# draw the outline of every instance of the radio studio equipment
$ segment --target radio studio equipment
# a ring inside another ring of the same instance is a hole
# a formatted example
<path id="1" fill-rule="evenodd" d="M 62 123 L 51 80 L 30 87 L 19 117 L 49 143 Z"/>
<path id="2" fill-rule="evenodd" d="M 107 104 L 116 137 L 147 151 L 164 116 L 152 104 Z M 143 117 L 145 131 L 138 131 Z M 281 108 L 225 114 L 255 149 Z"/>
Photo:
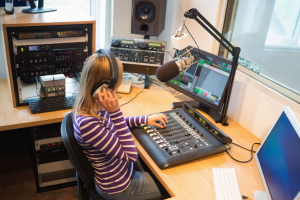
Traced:
<path id="1" fill-rule="evenodd" d="M 162 81 L 171 80 L 165 84 L 176 89 L 197 100 L 189 103 L 203 110 L 209 114 L 215 121 L 224 125 L 228 125 L 226 116 L 227 112 L 232 88 L 235 74 L 238 64 L 238 60 L 240 52 L 240 47 L 235 47 L 212 25 L 199 13 L 197 9 L 193 8 L 184 13 L 185 18 L 181 27 L 176 31 L 176 35 L 171 37 L 173 47 L 177 47 L 178 49 L 174 48 L 168 52 L 176 51 L 172 55 L 174 61 L 169 62 L 159 67 L 156 72 L 157 77 Z M 194 19 L 211 35 L 223 46 L 231 53 L 233 57 L 232 62 L 228 60 L 200 50 L 198 46 L 193 48 L 189 47 L 186 48 L 186 37 L 182 32 L 184 27 L 186 27 L 185 22 L 187 18 Z M 178 73 L 178 69 L 180 69 L 175 62 L 180 58 L 194 56 L 197 55 L 200 57 L 189 64 L 185 65 L 185 69 Z M 219 77 L 221 85 L 212 87 L 213 82 L 218 83 L 213 76 Z M 173 103 L 173 108 L 182 106 L 182 102 Z M 214 89 L 214 93 L 210 91 Z M 171 73 L 168 71 L 175 71 Z"/>
<path id="2" fill-rule="evenodd" d="M 151 157 L 158 167 L 162 169 L 188 161 L 223 152 L 230 149 L 229 145 L 233 140 L 225 134 L 189 105 L 185 103 L 182 108 L 170 111 L 163 112 L 168 118 L 167 127 L 162 129 L 154 126 L 146 125 L 142 127 L 132 129 L 131 132 Z"/>
<path id="3" fill-rule="evenodd" d="M 4 10 L 6 14 L 13 14 L 14 12 L 13 0 L 5 0 L 5 5 Z"/>
<path id="4" fill-rule="evenodd" d="M 22 10 L 22 12 L 27 13 L 37 13 L 50 12 L 55 11 L 58 9 L 50 8 L 45 8 L 44 5 L 44 0 L 38 0 L 38 4 L 38 6 L 37 8 L 34 1 L 37 1 L 37 0 L 18 0 L 21 1 L 28 1 L 28 2 L 30 6 L 30 8 L 26 8 Z"/>
<path id="5" fill-rule="evenodd" d="M 180 59 L 179 58 L 176 62 L 174 61 L 170 61 L 162 65 L 157 69 L 156 74 L 157 77 L 159 81 L 164 82 L 170 81 L 171 79 L 175 77 L 183 70 L 190 66 L 191 63 L 200 55 L 196 55 L 194 56 L 188 57 L 184 57 Z"/>
<path id="6" fill-rule="evenodd" d="M 131 29 L 131 33 L 144 35 L 151 36 L 159 36 L 160 34 L 164 29 L 165 25 L 165 21 L 166 7 L 167 0 L 133 0 L 132 3 Z"/>
<path id="7" fill-rule="evenodd" d="M 124 66 L 124 71 L 139 73 L 150 74 L 155 74 L 156 69 L 165 62 L 166 53 L 166 49 L 167 43 L 164 41 L 149 40 L 128 38 L 116 37 L 112 37 L 111 42 L 110 50 L 114 55 L 120 59 Z"/>
<path id="8" fill-rule="evenodd" d="M 61 123 L 56 123 L 54 124 L 46 125 L 34 127 L 31 128 L 31 135 L 33 167 L 36 185 L 37 192 L 42 192 L 65 187 L 72 186 L 76 186 L 76 171 L 73 167 L 69 159 L 69 157 L 62 140 L 60 130 Z"/>
<path id="9" fill-rule="evenodd" d="M 83 63 L 88 56 L 92 54 L 92 25 L 88 24 L 84 25 L 49 26 L 31 27 L 29 31 L 27 27 L 20 27 L 16 28 L 12 27 L 7 27 L 7 34 L 9 46 L 9 52 L 12 69 L 12 76 L 17 106 L 23 106 L 27 102 L 23 102 L 22 87 L 22 83 L 27 79 L 39 76 L 59 74 L 64 74 L 68 76 L 72 73 L 77 73 L 82 71 Z"/>

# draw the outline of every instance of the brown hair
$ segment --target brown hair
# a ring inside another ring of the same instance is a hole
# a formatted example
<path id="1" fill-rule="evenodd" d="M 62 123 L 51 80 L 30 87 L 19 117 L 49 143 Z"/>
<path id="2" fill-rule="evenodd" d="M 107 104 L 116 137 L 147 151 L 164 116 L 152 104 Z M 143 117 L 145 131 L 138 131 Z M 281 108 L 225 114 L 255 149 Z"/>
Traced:
<path id="1" fill-rule="evenodd" d="M 96 53 L 88 57 L 82 69 L 81 77 L 78 94 L 75 102 L 73 108 L 73 114 L 86 115 L 93 116 L 99 118 L 96 112 L 100 110 L 101 106 L 97 104 L 94 98 L 91 94 L 92 89 L 95 85 L 103 80 L 111 78 L 110 71 L 110 65 L 108 59 L 102 54 Z M 119 70 L 118 81 L 116 85 L 114 86 L 113 91 L 116 91 L 122 82 L 123 76 L 123 66 L 120 60 L 116 57 L 116 62 Z"/>

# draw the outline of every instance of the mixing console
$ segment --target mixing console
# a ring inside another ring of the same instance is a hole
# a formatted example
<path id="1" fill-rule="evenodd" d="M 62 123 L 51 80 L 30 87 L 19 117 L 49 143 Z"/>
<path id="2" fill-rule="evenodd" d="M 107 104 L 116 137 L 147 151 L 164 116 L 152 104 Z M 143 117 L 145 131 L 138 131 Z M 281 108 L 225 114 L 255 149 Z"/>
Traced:
<path id="1" fill-rule="evenodd" d="M 164 112 L 167 117 L 169 122 L 165 128 L 160 128 L 153 126 L 145 125 L 131 130 L 133 134 L 159 167 L 162 169 L 184 162 L 222 152 L 230 149 L 229 145 L 227 144 L 233 142 L 228 136 L 216 127 L 198 112 L 189 105 L 185 103 L 182 108 L 170 111 Z"/>

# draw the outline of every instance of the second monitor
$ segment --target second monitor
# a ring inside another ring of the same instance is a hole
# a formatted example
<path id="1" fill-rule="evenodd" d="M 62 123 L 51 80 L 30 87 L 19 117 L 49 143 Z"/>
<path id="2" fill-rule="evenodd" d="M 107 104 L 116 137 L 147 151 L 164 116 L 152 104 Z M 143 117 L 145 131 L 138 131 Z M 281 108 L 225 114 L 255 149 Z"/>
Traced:
<path id="1" fill-rule="evenodd" d="M 179 75 L 174 78 L 165 84 L 173 88 L 194 99 L 192 105 L 208 112 L 216 121 L 220 120 L 220 116 L 216 116 L 222 109 L 226 96 L 226 90 L 227 90 L 230 78 L 229 79 L 232 69 L 232 61 L 223 58 L 201 50 L 200 55 L 196 59 L 192 65 L 185 71 L 180 72 Z M 199 55 L 198 49 L 190 52 L 193 55 L 186 55 L 189 56 Z M 186 50 L 176 52 L 178 57 L 184 54 L 186 54 Z M 173 107 L 178 107 L 182 106 L 182 102 L 178 103 L 174 103 Z M 210 114 L 215 112 L 216 114 Z"/>

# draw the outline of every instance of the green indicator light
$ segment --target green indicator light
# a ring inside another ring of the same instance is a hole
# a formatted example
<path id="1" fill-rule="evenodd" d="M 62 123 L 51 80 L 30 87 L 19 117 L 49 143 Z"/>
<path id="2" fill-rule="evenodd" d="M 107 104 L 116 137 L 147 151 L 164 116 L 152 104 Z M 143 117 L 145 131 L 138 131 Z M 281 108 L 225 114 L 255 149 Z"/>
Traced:
<path id="1" fill-rule="evenodd" d="M 217 133 L 219 132 L 215 131 L 216 134 L 219 134 Z"/>
<path id="2" fill-rule="evenodd" d="M 222 63 L 222 65 L 227 66 L 229 64 L 226 63 Z"/>
<path id="3" fill-rule="evenodd" d="M 200 90 L 199 92 L 202 96 L 203 95 L 203 91 Z"/>
<path id="4" fill-rule="evenodd" d="M 22 53 L 24 51 L 22 47 L 21 50 Z"/>
<path id="5" fill-rule="evenodd" d="M 195 92 L 199 93 L 199 89 L 197 88 L 195 88 Z"/>

